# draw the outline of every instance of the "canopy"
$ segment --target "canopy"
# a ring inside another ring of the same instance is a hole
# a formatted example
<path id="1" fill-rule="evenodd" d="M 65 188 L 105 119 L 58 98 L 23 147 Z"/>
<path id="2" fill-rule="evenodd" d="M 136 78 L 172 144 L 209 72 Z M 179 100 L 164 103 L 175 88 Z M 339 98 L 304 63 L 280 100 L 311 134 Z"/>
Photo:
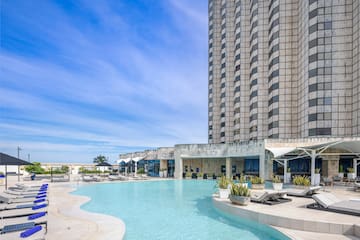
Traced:
<path id="1" fill-rule="evenodd" d="M 5 189 L 7 189 L 7 166 L 10 165 L 20 166 L 23 165 L 32 165 L 32 163 L 19 159 L 3 153 L 0 153 L 0 165 L 5 165 Z M 20 173 L 18 170 L 18 182 L 19 180 Z"/>
<path id="2" fill-rule="evenodd" d="M 0 165 L 13 165 L 17 166 L 26 165 L 32 165 L 32 163 L 19 159 L 3 153 L 0 153 Z"/>

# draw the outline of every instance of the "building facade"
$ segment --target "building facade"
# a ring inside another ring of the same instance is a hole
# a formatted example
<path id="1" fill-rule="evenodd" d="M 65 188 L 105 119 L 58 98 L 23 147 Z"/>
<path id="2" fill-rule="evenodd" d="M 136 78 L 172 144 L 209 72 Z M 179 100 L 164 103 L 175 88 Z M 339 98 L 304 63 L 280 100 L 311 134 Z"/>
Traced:
<path id="1" fill-rule="evenodd" d="M 360 135 L 360 15 L 360 1 L 353 0 L 209 0 L 209 100 L 208 143 L 228 143 L 252 140 L 321 137 L 348 137 Z"/>

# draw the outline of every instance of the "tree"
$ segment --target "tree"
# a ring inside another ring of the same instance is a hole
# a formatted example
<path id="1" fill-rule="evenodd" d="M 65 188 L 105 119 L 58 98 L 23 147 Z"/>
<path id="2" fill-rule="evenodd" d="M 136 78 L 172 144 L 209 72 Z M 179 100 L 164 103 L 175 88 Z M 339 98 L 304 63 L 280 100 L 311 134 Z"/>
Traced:
<path id="1" fill-rule="evenodd" d="M 29 165 L 25 167 L 25 171 L 29 173 L 32 173 L 41 174 L 45 173 L 45 170 L 41 167 L 41 163 L 37 162 L 33 162 L 32 164 L 34 165 Z"/>
<path id="2" fill-rule="evenodd" d="M 94 158 L 93 162 L 98 164 L 102 163 L 107 162 L 107 160 L 105 156 L 101 155 L 97 156 L 96 158 Z"/>

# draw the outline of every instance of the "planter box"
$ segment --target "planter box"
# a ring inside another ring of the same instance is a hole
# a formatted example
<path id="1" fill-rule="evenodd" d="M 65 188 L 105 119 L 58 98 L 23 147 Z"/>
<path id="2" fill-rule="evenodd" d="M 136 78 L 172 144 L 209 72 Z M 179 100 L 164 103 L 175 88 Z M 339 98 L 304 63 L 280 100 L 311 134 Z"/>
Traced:
<path id="1" fill-rule="evenodd" d="M 229 189 L 225 189 L 219 188 L 219 195 L 220 199 L 228 199 L 229 195 L 230 195 L 230 191 Z"/>
<path id="2" fill-rule="evenodd" d="M 229 197 L 231 202 L 234 204 L 245 206 L 250 202 L 250 197 L 240 196 L 234 195 L 230 195 Z"/>
<path id="3" fill-rule="evenodd" d="M 254 189 L 264 189 L 265 188 L 265 184 L 252 184 L 251 188 Z"/>
<path id="4" fill-rule="evenodd" d="M 351 180 L 356 178 L 355 173 L 347 173 L 347 174 L 348 179 L 352 179 Z"/>
<path id="5" fill-rule="evenodd" d="M 286 180 L 285 178 L 286 182 L 284 183 L 291 183 L 292 182 L 291 179 L 291 173 L 286 173 Z"/>
<path id="6" fill-rule="evenodd" d="M 166 178 L 167 178 L 168 174 L 167 171 L 163 171 L 163 177 Z"/>
<path id="7" fill-rule="evenodd" d="M 160 171 L 159 173 L 159 177 L 162 178 L 163 176 L 163 171 Z"/>
<path id="8" fill-rule="evenodd" d="M 314 183 L 316 186 L 320 185 L 320 174 L 315 174 L 314 177 Z"/>
<path id="9" fill-rule="evenodd" d="M 275 190 L 282 190 L 283 186 L 283 183 L 272 183 L 274 191 Z"/>
<path id="10" fill-rule="evenodd" d="M 344 173 L 343 172 L 339 172 L 338 175 L 338 177 L 342 178 L 340 179 L 344 178 Z"/>

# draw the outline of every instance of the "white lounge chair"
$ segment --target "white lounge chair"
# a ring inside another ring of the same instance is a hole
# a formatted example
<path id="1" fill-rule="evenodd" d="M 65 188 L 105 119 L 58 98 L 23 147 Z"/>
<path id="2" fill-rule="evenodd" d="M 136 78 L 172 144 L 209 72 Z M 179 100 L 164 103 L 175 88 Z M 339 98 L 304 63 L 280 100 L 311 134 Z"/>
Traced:
<path id="1" fill-rule="evenodd" d="M 312 186 L 302 189 L 298 189 L 292 188 L 290 189 L 286 189 L 287 193 L 287 195 L 291 196 L 302 197 L 310 197 L 314 194 L 321 190 L 321 186 Z"/>
<path id="2" fill-rule="evenodd" d="M 315 194 L 311 197 L 317 202 L 312 204 L 307 205 L 307 208 L 334 212 L 339 213 L 348 214 L 358 216 L 360 216 L 360 200 L 342 200 L 342 201 L 338 199 L 333 195 L 329 193 L 323 193 L 319 194 Z"/>
<path id="3" fill-rule="evenodd" d="M 356 191 L 360 190 L 360 182 L 355 182 L 354 185 L 354 191 Z"/>
<path id="4" fill-rule="evenodd" d="M 287 193 L 288 192 L 284 190 L 278 191 L 271 190 L 267 190 L 265 191 L 252 191 L 251 194 L 251 201 L 253 202 L 271 205 L 287 202 L 291 201 L 291 199 L 285 197 Z"/>
<path id="5" fill-rule="evenodd" d="M 6 218 L 1 220 L 0 223 L 0 233 L 4 227 L 10 225 L 25 223 L 30 222 L 34 222 L 35 225 L 44 224 L 48 225 L 47 224 L 47 214 L 48 213 L 44 212 L 45 215 L 34 219 L 29 219 L 29 216 L 18 217 Z"/>
<path id="6" fill-rule="evenodd" d="M 40 230 L 26 237 L 25 239 L 30 240 L 41 240 L 45 239 L 45 237 L 47 230 L 46 226 L 40 225 L 35 226 L 35 225 L 30 222 L 27 223 L 19 224 L 14 225 L 16 229 L 20 229 L 18 230 L 12 231 L 8 231 L 8 229 L 12 230 L 12 226 L 9 226 L 10 228 L 4 228 L 1 233 L 1 235 L 4 239 L 9 240 L 15 240 L 22 239 L 21 234 L 31 230 L 35 228 L 40 228 Z"/>

